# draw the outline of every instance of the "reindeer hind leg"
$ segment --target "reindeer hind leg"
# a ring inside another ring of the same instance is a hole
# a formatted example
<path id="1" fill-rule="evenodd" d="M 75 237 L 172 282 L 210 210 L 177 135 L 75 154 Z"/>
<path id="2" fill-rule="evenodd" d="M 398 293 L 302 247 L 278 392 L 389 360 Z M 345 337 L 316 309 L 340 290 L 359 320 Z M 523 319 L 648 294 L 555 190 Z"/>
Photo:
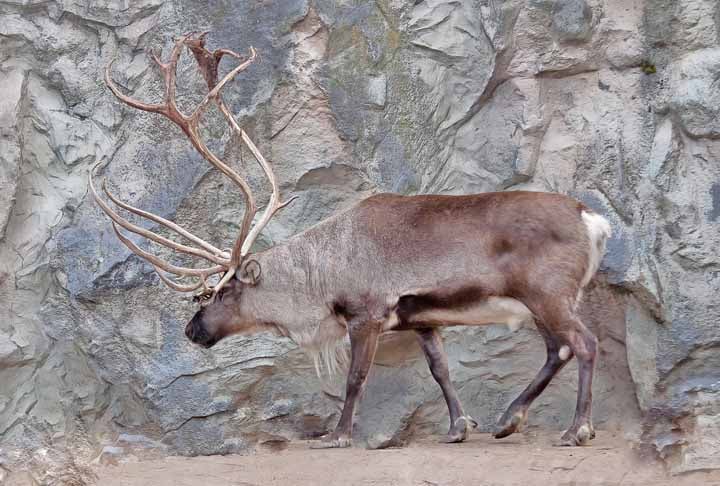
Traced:
<path id="1" fill-rule="evenodd" d="M 527 420 L 528 410 L 533 402 L 545 389 L 554 377 L 565 365 L 571 356 L 563 347 L 559 338 L 548 331 L 542 323 L 536 322 L 539 331 L 545 341 L 547 354 L 546 362 L 533 380 L 511 404 L 497 423 L 493 435 L 497 439 L 501 439 L 521 430 Z"/>
<path id="2" fill-rule="evenodd" d="M 560 445 L 566 445 L 573 446 L 586 444 L 596 436 L 592 423 L 592 384 L 598 345 L 597 339 L 589 329 L 580 320 L 574 308 L 574 302 L 561 301 L 546 294 L 543 299 L 537 299 L 526 303 L 538 320 L 538 328 L 544 331 L 554 342 L 553 347 L 548 346 L 548 361 L 545 366 L 551 371 L 556 367 L 555 374 L 573 356 L 578 360 L 578 383 L 576 407 L 574 419 L 571 426 L 562 436 Z"/>
<path id="3" fill-rule="evenodd" d="M 419 342 L 428 363 L 431 373 L 441 389 L 448 407 L 450 419 L 450 427 L 444 442 L 449 443 L 462 442 L 466 440 L 471 429 L 477 427 L 477 423 L 469 416 L 465 414 L 456 390 L 450 379 L 447 356 L 444 350 L 442 339 L 438 330 L 433 328 L 417 329 L 416 332 Z"/>

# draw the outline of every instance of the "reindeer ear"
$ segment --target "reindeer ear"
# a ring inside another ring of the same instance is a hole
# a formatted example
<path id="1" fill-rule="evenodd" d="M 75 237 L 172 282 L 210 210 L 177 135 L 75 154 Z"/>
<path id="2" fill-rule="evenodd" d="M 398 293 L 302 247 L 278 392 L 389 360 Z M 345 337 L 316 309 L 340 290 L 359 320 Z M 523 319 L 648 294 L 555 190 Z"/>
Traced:
<path id="1" fill-rule="evenodd" d="M 239 270 L 239 275 L 236 275 L 236 278 L 243 283 L 250 285 L 255 285 L 259 282 L 261 275 L 261 267 L 257 260 L 251 259 L 243 262 Z"/>

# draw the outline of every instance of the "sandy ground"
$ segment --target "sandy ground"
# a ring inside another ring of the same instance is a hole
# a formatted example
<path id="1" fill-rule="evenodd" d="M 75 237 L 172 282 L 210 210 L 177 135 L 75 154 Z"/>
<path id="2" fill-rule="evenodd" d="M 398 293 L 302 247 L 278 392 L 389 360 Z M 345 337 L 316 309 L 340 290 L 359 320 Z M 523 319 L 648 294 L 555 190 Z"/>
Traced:
<path id="1" fill-rule="evenodd" d="M 307 486 L 311 485 L 406 486 L 540 485 L 544 486 L 597 485 L 632 485 L 675 486 L 720 485 L 720 471 L 700 472 L 670 478 L 659 465 L 640 461 L 623 440 L 608 433 L 600 432 L 591 446 L 579 448 L 552 447 L 555 435 L 520 434 L 498 442 L 486 434 L 474 434 L 465 444 L 453 445 L 440 444 L 431 438 L 398 449 L 368 450 L 357 447 L 335 450 L 310 450 L 309 443 L 298 442 L 279 452 L 263 451 L 250 455 L 173 458 L 100 467 L 97 471 L 99 479 L 97 484 L 104 486 L 195 486 Z"/>

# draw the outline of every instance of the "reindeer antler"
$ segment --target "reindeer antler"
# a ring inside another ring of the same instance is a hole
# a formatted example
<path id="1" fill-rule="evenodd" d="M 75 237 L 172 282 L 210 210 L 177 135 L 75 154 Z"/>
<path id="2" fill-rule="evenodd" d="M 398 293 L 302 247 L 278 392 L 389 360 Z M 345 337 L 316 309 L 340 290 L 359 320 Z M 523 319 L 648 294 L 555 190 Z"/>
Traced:
<path id="1" fill-rule="evenodd" d="M 162 114 L 180 127 L 196 149 L 206 160 L 234 182 L 242 193 L 245 204 L 245 211 L 237 238 L 230 253 L 219 249 L 172 222 L 123 202 L 109 192 L 104 182 L 102 188 L 110 200 L 119 207 L 164 226 L 190 241 L 201 248 L 183 245 L 131 223 L 119 215 L 98 195 L 92 180 L 96 166 L 90 171 L 89 182 L 91 193 L 101 208 L 113 221 L 113 227 L 119 239 L 132 251 L 151 263 L 163 281 L 172 288 L 179 291 L 193 291 L 203 286 L 203 298 L 212 298 L 232 278 L 243 263 L 258 235 L 276 212 L 295 198 L 280 204 L 280 193 L 276 178 L 271 166 L 263 156 L 244 130 L 240 127 L 222 99 L 221 91 L 235 76 L 247 68 L 256 58 L 256 51 L 250 46 L 250 55 L 246 58 L 228 49 L 206 50 L 205 45 L 206 31 L 195 37 L 195 33 L 185 34 L 176 41 L 168 62 L 164 63 L 153 53 L 152 57 L 163 75 L 165 84 L 163 103 L 150 104 L 139 101 L 122 93 L 110 76 L 111 62 L 105 70 L 105 82 L 116 97 L 127 105 L 145 111 Z M 215 102 L 234 132 L 238 133 L 263 170 L 272 187 L 272 194 L 268 205 L 256 225 L 251 226 L 257 210 L 254 196 L 248 183 L 227 164 L 217 157 L 206 145 L 199 134 L 199 122 L 210 102 Z M 204 98 L 190 115 L 183 114 L 177 107 L 175 94 L 177 63 L 184 47 L 188 47 L 194 55 L 209 90 Z M 118 225 L 129 231 L 145 237 L 163 246 L 207 260 L 216 266 L 198 269 L 175 266 L 141 249 L 120 232 Z M 218 65 L 225 54 L 241 61 L 218 82 Z M 182 285 L 163 275 L 163 271 L 181 277 L 198 277 L 198 282 L 188 285 Z M 224 272 L 223 276 L 213 288 L 207 286 L 207 277 Z"/>

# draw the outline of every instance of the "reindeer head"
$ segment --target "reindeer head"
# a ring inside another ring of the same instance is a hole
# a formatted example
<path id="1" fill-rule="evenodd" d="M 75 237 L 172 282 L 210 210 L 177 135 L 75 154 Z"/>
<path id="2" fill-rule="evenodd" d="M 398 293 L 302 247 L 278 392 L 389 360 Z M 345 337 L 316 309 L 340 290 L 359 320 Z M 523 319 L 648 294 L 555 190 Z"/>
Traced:
<path id="1" fill-rule="evenodd" d="M 119 207 L 161 225 L 191 242 L 192 246 L 182 244 L 134 224 L 121 216 L 100 197 L 93 183 L 96 166 L 90 171 L 89 180 L 90 191 L 96 202 L 110 218 L 118 238 L 133 252 L 151 263 L 163 282 L 177 291 L 188 292 L 202 289 L 195 299 L 202 306 L 186 327 L 186 334 L 193 342 L 209 347 L 226 335 L 242 331 L 250 319 L 242 314 L 240 307 L 243 287 L 257 284 L 260 276 L 260 267 L 257 261 L 248 257 L 253 243 L 275 213 L 293 199 L 281 203 L 278 185 L 272 168 L 246 133 L 239 125 L 222 99 L 221 91 L 236 75 L 247 68 L 256 58 L 256 51 L 251 47 L 249 56 L 245 58 L 228 49 L 207 50 L 204 45 L 207 32 L 199 34 L 192 32 L 182 36 L 176 41 L 168 62 L 164 64 L 155 53 L 151 56 L 163 76 L 165 89 L 163 103 L 148 104 L 125 95 L 113 81 L 110 74 L 112 61 L 105 70 L 105 82 L 118 99 L 131 107 L 165 116 L 179 127 L 202 156 L 237 185 L 244 198 L 245 210 L 239 234 L 230 250 L 221 250 L 178 225 L 161 217 L 134 207 L 120 200 L 109 191 L 103 180 L 102 188 L 109 199 Z M 250 187 L 242 177 L 211 151 L 200 136 L 199 123 L 210 103 L 215 103 L 229 124 L 233 132 L 237 134 L 262 168 L 272 188 L 270 201 L 256 224 L 252 224 L 256 214 L 256 203 Z M 208 93 L 189 116 L 183 113 L 177 107 L 175 94 L 177 64 L 184 47 L 191 51 L 208 86 Z M 201 268 L 180 267 L 162 260 L 155 255 L 140 248 L 122 234 L 119 227 L 174 250 L 207 260 L 212 266 Z M 223 55 L 236 59 L 240 62 L 218 82 L 218 68 Z M 196 281 L 187 285 L 164 274 L 172 274 L 179 278 L 190 278 Z M 209 278 L 220 277 L 214 285 L 209 284 Z"/>
<path id="2" fill-rule="evenodd" d="M 200 302 L 201 307 L 185 327 L 185 334 L 190 341 L 206 348 L 210 348 L 224 337 L 234 334 L 250 332 L 257 328 L 257 323 L 250 309 L 243 305 L 243 296 L 247 288 L 258 284 L 260 276 L 260 267 L 256 260 L 251 259 L 243 262 L 240 268 L 233 278 L 229 279 L 223 287 L 214 295 L 201 294 L 194 297 L 196 301 Z"/>

